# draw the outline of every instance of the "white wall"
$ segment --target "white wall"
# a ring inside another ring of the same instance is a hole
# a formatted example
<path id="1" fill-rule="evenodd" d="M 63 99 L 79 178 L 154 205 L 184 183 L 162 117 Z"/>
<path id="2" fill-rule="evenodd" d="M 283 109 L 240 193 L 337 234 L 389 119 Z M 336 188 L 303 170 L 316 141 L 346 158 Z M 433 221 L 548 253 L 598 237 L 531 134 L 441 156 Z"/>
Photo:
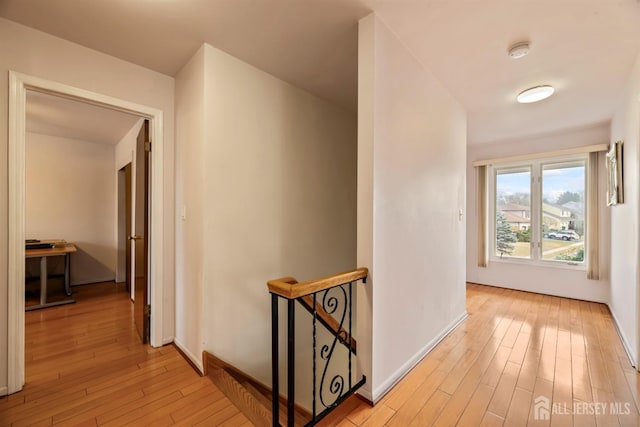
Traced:
<path id="1" fill-rule="evenodd" d="M 203 212 L 205 182 L 203 178 L 205 162 L 203 155 L 203 147 L 206 143 L 204 119 L 205 115 L 204 96 L 204 46 L 198 51 L 176 76 L 176 139 L 177 143 L 176 158 L 176 281 L 176 344 L 202 369 L 201 353 L 203 349 L 202 324 L 202 308 L 208 303 L 202 299 L 203 287 L 203 264 L 212 261 L 204 252 L 204 224 L 205 212 Z"/>
<path id="2" fill-rule="evenodd" d="M 164 204 L 163 245 L 165 250 L 163 263 L 165 282 L 165 304 L 163 308 L 163 335 L 166 342 L 172 339 L 174 331 L 173 279 L 174 275 L 174 172 L 173 120 L 174 103 L 173 94 L 174 82 L 172 78 L 124 61 L 0 18 L 0 106 L 0 176 L 7 176 L 8 96 L 8 71 L 12 70 L 127 100 L 159 109 L 164 112 Z M 0 391 L 7 385 L 7 326 L 7 245 L 0 245 Z M 8 218 L 8 186 L 0 186 L 0 203 L 3 207 L 0 211 L 0 241 L 7 242 Z"/>
<path id="3" fill-rule="evenodd" d="M 603 163 L 599 175 L 600 180 L 601 208 L 599 213 L 600 241 L 599 256 L 600 266 L 600 280 L 588 280 L 584 270 L 574 270 L 552 267 L 489 261 L 488 268 L 477 267 L 477 175 L 472 163 L 477 160 L 481 160 L 526 154 L 541 153 L 568 148 L 607 143 L 609 139 L 609 124 L 597 126 L 529 139 L 506 141 L 490 144 L 468 146 L 467 162 L 467 281 L 471 282 L 559 296 L 608 303 L 609 295 L 609 211 L 606 207 L 604 197 L 606 178 Z"/>
<path id="4" fill-rule="evenodd" d="M 358 294 L 358 319 L 359 360 L 368 379 L 362 393 L 375 402 L 435 345 L 440 338 L 465 317 L 465 222 L 458 217 L 458 211 L 465 208 L 466 116 L 462 108 L 429 71 L 405 47 L 378 17 L 371 15 L 360 21 L 359 38 L 358 187 L 358 265 L 369 267 L 371 275 L 364 291 Z"/>
<path id="5" fill-rule="evenodd" d="M 611 295 L 610 308 L 626 345 L 636 364 L 638 360 L 640 339 L 637 335 L 640 333 L 638 325 L 639 321 L 640 294 L 638 290 L 639 282 L 639 215 L 640 191 L 639 187 L 640 109 L 640 56 L 638 56 L 619 107 L 611 122 L 611 141 L 624 140 L 623 174 L 624 184 L 624 204 L 611 207 Z"/>
<path id="6" fill-rule="evenodd" d="M 302 281 L 355 268 L 356 192 L 356 121 L 352 114 L 273 77 L 209 45 L 205 45 L 178 75 L 176 88 L 177 112 L 177 215 L 186 207 L 186 221 L 178 220 L 177 241 L 179 256 L 176 279 L 178 312 L 187 315 L 178 324 L 177 339 L 194 358 L 202 348 L 266 383 L 271 383 L 270 322 L 270 298 L 266 285 L 266 280 L 291 275 Z"/>
<path id="7" fill-rule="evenodd" d="M 144 121 L 144 119 L 140 118 L 115 146 L 115 158 L 114 163 L 116 171 L 121 169 L 129 163 L 132 163 L 132 167 L 135 167 L 135 157 L 137 136 Z"/>
<path id="8" fill-rule="evenodd" d="M 116 176 L 113 171 L 114 146 L 32 133 L 26 133 L 26 175 L 25 232 L 26 238 L 47 239 L 62 239 L 75 243 L 78 251 L 71 255 L 71 285 L 114 280 L 115 276 L 117 248 L 116 239 L 116 223 L 113 211 L 115 204 Z M 38 265 L 32 274 L 38 275 Z"/>

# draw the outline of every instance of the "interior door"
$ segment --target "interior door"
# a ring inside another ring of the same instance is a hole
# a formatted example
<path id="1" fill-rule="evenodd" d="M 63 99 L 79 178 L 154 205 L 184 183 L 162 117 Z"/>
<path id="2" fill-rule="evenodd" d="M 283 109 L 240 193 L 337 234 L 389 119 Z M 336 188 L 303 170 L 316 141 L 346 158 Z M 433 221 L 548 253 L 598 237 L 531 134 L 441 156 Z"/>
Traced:
<path id="1" fill-rule="evenodd" d="M 135 280 L 134 287 L 134 315 L 136 328 L 144 344 L 149 343 L 150 333 L 150 318 L 151 308 L 149 304 L 148 262 L 149 258 L 149 181 L 151 143 L 149 137 L 149 123 L 146 119 L 137 137 L 135 172 L 134 180 L 135 184 L 135 205 L 134 232 L 130 237 L 133 255 Z"/>

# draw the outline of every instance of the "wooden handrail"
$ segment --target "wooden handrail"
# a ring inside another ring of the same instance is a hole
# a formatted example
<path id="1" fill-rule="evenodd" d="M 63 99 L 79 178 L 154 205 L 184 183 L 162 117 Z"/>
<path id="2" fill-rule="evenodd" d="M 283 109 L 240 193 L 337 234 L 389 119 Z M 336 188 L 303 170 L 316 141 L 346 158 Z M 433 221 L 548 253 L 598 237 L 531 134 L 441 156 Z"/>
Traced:
<path id="1" fill-rule="evenodd" d="M 316 301 L 315 306 L 315 311 L 317 318 L 333 335 L 337 337 L 340 343 L 341 343 L 351 350 L 353 354 L 357 354 L 357 343 L 355 338 L 351 337 L 349 332 L 340 326 L 340 323 L 330 314 L 325 311 L 320 302 Z M 313 302 L 313 296 L 307 295 L 298 300 L 304 308 L 312 314 L 314 313 Z"/>
<path id="2" fill-rule="evenodd" d="M 309 281 L 298 283 L 295 278 L 289 277 L 271 280 L 267 282 L 268 288 L 270 293 L 275 294 L 287 299 L 295 299 L 357 280 L 366 278 L 368 274 L 368 268 L 360 268 L 358 269 L 349 271 Z"/>

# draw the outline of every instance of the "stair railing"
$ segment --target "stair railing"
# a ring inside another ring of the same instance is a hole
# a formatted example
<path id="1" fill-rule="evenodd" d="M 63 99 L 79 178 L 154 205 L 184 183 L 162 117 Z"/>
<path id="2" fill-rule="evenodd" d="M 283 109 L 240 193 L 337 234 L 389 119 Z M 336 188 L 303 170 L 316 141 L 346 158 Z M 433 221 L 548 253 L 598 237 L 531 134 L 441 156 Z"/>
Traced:
<path id="1" fill-rule="evenodd" d="M 287 426 L 294 427 L 295 401 L 295 302 L 301 303 L 312 315 L 312 330 L 313 348 L 312 363 L 313 367 L 312 388 L 312 418 L 305 426 L 313 426 L 327 415 L 364 384 L 366 380 L 364 375 L 357 383 L 353 384 L 352 375 L 352 358 L 356 351 L 355 340 L 352 335 L 354 284 L 361 279 L 365 284 L 368 273 L 366 267 L 302 283 L 291 277 L 268 281 L 268 288 L 272 298 L 272 406 L 273 426 L 279 426 L 279 315 L 278 304 L 279 298 L 287 299 Z M 332 359 L 337 342 L 344 345 L 348 348 L 348 378 L 338 373 L 331 378 L 328 389 L 330 396 L 325 396 L 327 373 L 327 369 Z M 317 349 L 317 323 L 325 327 L 333 336 L 332 342 Z M 324 364 L 319 384 L 317 376 L 318 355 Z"/>

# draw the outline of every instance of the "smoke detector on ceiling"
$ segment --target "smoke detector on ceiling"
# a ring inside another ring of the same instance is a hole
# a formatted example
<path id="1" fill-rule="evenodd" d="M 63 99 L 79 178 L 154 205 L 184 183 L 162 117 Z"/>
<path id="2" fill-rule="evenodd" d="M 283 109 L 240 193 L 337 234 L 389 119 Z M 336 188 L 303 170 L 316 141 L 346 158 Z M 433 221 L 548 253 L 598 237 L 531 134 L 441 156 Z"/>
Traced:
<path id="1" fill-rule="evenodd" d="M 513 45 L 508 49 L 508 53 L 510 57 L 514 59 L 518 59 L 523 57 L 527 55 L 529 52 L 529 43 L 530 42 L 527 41 L 523 42 L 519 42 Z"/>

